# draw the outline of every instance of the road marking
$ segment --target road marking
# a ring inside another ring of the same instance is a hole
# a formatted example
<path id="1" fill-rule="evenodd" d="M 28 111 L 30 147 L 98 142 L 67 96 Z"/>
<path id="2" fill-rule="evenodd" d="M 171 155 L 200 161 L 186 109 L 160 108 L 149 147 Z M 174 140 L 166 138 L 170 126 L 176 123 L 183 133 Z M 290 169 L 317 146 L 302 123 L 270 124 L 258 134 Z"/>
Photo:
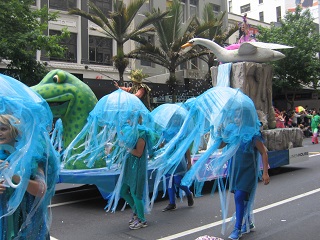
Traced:
<path id="1" fill-rule="evenodd" d="M 318 156 L 320 155 L 320 152 L 310 152 L 308 153 L 312 155 L 309 155 L 309 157 L 313 157 Z"/>
<path id="2" fill-rule="evenodd" d="M 160 240 L 170 240 L 175 239 L 192 234 L 196 233 L 194 232 L 199 232 L 222 224 L 224 222 L 221 220 L 216 222 L 192 229 L 169 236 L 163 238 L 157 239 Z M 290 202 L 304 197 L 320 192 L 320 188 L 313 190 L 284 200 L 268 205 L 264 207 L 259 208 L 253 211 L 255 213 L 261 212 L 274 207 Z M 225 222 L 230 222 L 231 218 L 227 218 Z"/>
<path id="3" fill-rule="evenodd" d="M 196 232 L 199 232 L 209 228 L 211 228 L 222 224 L 224 222 L 221 220 L 216 222 L 192 229 L 179 233 L 173 235 L 158 239 L 159 240 L 169 240 L 174 239 L 192 234 Z M 298 199 L 304 197 L 308 196 L 315 193 L 320 192 L 320 188 L 309 192 L 299 195 L 295 197 L 289 198 L 285 200 L 262 207 L 253 211 L 255 213 L 256 213 L 275 207 Z M 56 207 L 87 201 L 96 199 L 100 199 L 102 197 L 93 197 L 95 198 L 91 198 L 80 200 L 71 201 L 57 204 L 52 204 L 48 206 L 50 207 Z M 310 152 L 309 158 L 310 157 L 319 156 L 320 152 Z M 55 238 L 54 237 L 50 236 L 50 240 L 59 240 Z M 228 218 L 225 222 L 229 222 L 232 218 Z"/>
<path id="4" fill-rule="evenodd" d="M 56 204 L 52 204 L 47 207 L 49 207 L 54 208 L 52 207 L 57 207 L 61 206 L 68 205 L 81 202 L 93 200 L 97 199 L 101 199 L 101 197 L 94 197 L 90 198 L 78 200 L 66 202 Z"/>

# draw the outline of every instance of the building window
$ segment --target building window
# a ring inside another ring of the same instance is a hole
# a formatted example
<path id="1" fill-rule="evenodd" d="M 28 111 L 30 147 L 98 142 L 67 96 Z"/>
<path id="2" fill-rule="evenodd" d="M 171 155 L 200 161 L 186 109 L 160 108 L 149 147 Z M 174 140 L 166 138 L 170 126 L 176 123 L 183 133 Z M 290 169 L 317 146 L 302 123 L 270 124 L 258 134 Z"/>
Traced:
<path id="1" fill-rule="evenodd" d="M 264 12 L 259 12 L 259 20 L 262 22 L 264 22 Z"/>
<path id="2" fill-rule="evenodd" d="M 262 4 L 263 2 L 263 0 L 259 0 L 259 4 Z"/>
<path id="3" fill-rule="evenodd" d="M 198 1 L 194 0 L 190 0 L 190 17 L 194 16 L 198 16 L 197 10 L 198 8 Z"/>
<path id="4" fill-rule="evenodd" d="M 232 12 L 232 1 L 229 1 L 228 7 L 228 11 L 231 12 Z"/>
<path id="5" fill-rule="evenodd" d="M 112 0 L 91 0 L 91 2 L 95 4 L 97 8 L 101 10 L 105 16 L 109 17 L 110 13 L 111 11 L 112 13 Z M 89 13 L 93 13 L 90 11 L 89 9 Z"/>
<path id="6" fill-rule="evenodd" d="M 191 69 L 199 70 L 198 69 L 198 58 L 194 58 L 190 60 L 191 65 Z"/>
<path id="7" fill-rule="evenodd" d="M 147 8 L 150 12 L 153 8 L 153 0 L 146 0 L 146 3 L 145 3 L 147 6 Z"/>
<path id="8" fill-rule="evenodd" d="M 148 42 L 149 43 L 154 46 L 155 42 L 154 37 L 153 35 L 144 34 L 143 36 Z M 145 60 L 140 60 L 140 64 L 143 66 L 147 66 L 154 67 L 154 64 L 152 62 Z"/>
<path id="9" fill-rule="evenodd" d="M 186 18 L 187 13 L 186 12 L 186 7 L 185 0 L 181 0 L 182 15 L 183 23 L 186 22 L 187 19 Z"/>
<path id="10" fill-rule="evenodd" d="M 221 7 L 220 6 L 215 4 L 211 4 L 213 12 L 216 14 L 219 14 L 221 9 Z M 230 11 L 230 8 L 229 9 Z"/>
<path id="11" fill-rule="evenodd" d="M 184 62 L 180 64 L 180 70 L 186 70 L 187 68 L 187 62 Z"/>
<path id="12" fill-rule="evenodd" d="M 112 64 L 112 58 L 113 54 L 112 49 L 112 39 L 104 37 L 94 36 L 89 36 L 89 59 L 90 63 L 95 64 L 109 65 L 110 67 Z"/>
<path id="13" fill-rule="evenodd" d="M 251 10 L 250 4 L 247 4 L 240 7 L 240 12 L 243 13 L 247 12 Z"/>
<path id="14" fill-rule="evenodd" d="M 62 10 L 67 11 L 72 8 L 76 8 L 77 6 L 77 0 L 50 0 L 49 3 L 49 8 L 54 9 Z"/>
<path id="15" fill-rule="evenodd" d="M 64 57 L 60 57 L 50 56 L 50 60 L 62 61 L 67 62 L 77 62 L 77 34 L 75 33 L 70 33 L 70 38 L 67 38 L 60 42 L 60 45 L 64 46 L 66 49 Z M 49 35 L 61 35 L 61 32 L 59 31 L 53 30 L 49 30 Z"/>
<path id="16" fill-rule="evenodd" d="M 280 22 L 281 20 L 281 6 L 277 6 L 279 7 L 276 7 L 276 12 L 277 22 Z"/>

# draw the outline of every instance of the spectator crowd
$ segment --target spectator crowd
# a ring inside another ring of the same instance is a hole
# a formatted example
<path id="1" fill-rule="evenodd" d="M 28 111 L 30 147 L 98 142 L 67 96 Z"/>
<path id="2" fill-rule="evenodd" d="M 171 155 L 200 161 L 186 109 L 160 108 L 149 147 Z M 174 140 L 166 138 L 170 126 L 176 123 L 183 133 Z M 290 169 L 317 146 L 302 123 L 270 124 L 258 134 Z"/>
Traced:
<path id="1" fill-rule="evenodd" d="M 297 107 L 293 110 L 286 111 L 284 110 L 280 110 L 274 107 L 276 123 L 276 127 L 279 128 L 286 128 L 299 127 L 303 132 L 304 133 L 304 137 L 312 137 L 313 135 L 312 124 L 317 127 L 314 128 L 320 128 L 319 123 L 320 125 L 320 115 L 318 110 L 316 109 L 308 109 L 308 106 L 303 107 L 299 106 L 300 107 Z M 315 144 L 319 142 L 315 140 L 311 141 Z M 318 131 L 316 131 L 317 136 L 318 135 Z"/>

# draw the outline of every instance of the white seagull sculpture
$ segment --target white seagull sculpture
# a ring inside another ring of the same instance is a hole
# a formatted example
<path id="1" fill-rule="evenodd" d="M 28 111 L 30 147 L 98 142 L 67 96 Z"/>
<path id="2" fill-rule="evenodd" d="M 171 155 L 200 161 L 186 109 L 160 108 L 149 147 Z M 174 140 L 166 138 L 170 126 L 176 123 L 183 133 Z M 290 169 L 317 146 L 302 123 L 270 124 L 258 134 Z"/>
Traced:
<path id="1" fill-rule="evenodd" d="M 212 51 L 215 55 L 218 61 L 226 63 L 229 62 L 256 62 L 261 63 L 271 61 L 275 61 L 281 59 L 286 56 L 280 52 L 272 50 L 275 49 L 280 49 L 291 48 L 293 47 L 277 44 L 272 43 L 254 42 L 246 42 L 242 43 L 238 49 L 232 50 L 228 50 L 222 47 L 213 41 L 203 38 L 193 38 L 183 45 L 181 47 L 184 51 L 188 51 L 192 47 L 196 45 L 200 45 L 204 46 Z"/>

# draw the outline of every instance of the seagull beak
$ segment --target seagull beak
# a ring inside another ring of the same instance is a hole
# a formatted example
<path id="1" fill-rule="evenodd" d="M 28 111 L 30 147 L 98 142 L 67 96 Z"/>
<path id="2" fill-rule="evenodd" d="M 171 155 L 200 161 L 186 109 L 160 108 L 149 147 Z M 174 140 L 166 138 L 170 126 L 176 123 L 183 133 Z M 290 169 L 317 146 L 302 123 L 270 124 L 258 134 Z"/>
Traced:
<path id="1" fill-rule="evenodd" d="M 276 51 L 274 51 L 274 56 L 273 61 L 279 60 L 286 57 L 285 56 L 283 53 Z"/>
<path id="2" fill-rule="evenodd" d="M 183 49 L 188 47 L 192 47 L 193 45 L 193 44 L 188 42 L 188 43 L 185 44 L 180 47 Z"/>

